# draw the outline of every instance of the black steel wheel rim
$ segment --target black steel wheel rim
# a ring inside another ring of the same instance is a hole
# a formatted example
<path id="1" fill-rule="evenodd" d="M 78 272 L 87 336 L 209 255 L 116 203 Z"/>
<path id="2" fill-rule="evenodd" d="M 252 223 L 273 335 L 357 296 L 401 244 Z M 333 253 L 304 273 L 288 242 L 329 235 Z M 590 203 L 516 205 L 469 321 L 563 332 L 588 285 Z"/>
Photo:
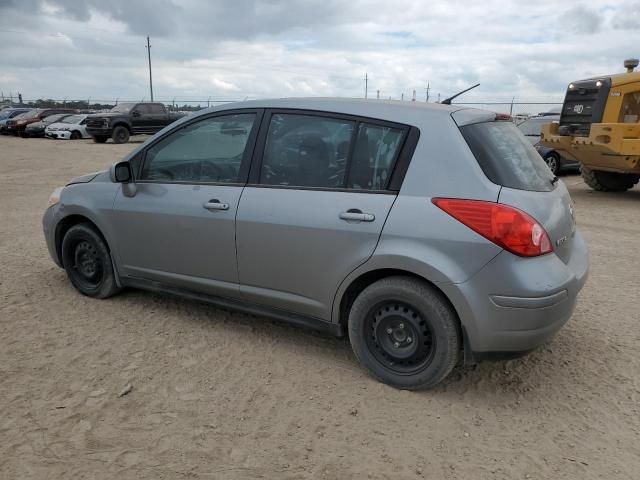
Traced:
<path id="1" fill-rule="evenodd" d="M 93 243 L 86 240 L 82 240 L 76 244 L 73 250 L 73 270 L 76 281 L 83 287 L 87 289 L 95 289 L 99 287 L 103 279 L 104 271 L 101 258 L 97 249 Z"/>
<path id="2" fill-rule="evenodd" d="M 398 301 L 385 301 L 370 310 L 364 323 L 365 331 L 364 333 L 368 348 L 371 353 L 381 365 L 394 373 L 407 375 L 419 372 L 428 367 L 433 358 L 435 350 L 435 337 L 427 319 L 419 310 L 406 303 Z"/>

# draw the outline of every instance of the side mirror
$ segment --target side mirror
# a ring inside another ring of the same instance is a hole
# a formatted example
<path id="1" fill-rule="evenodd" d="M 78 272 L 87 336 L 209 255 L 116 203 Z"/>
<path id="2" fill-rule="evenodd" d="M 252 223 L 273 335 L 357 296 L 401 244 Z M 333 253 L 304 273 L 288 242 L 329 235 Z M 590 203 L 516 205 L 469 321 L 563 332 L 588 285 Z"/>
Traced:
<path id="1" fill-rule="evenodd" d="M 133 175 L 130 164 L 126 160 L 118 163 L 111 167 L 111 178 L 113 182 L 120 183 L 129 183 L 133 182 Z"/>

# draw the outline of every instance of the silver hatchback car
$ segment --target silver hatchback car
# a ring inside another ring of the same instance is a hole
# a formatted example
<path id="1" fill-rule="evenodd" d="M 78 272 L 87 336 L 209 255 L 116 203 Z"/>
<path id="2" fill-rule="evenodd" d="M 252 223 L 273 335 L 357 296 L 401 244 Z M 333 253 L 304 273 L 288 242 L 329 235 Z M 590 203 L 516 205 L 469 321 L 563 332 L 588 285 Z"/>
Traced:
<path id="1" fill-rule="evenodd" d="M 550 339 L 570 317 L 588 272 L 588 250 L 575 224 L 574 210 L 567 190 L 514 125 L 494 113 L 455 106 L 348 99 L 280 99 L 237 103 L 208 109 L 171 124 L 106 171 L 79 177 L 53 193 L 43 219 L 46 242 L 53 260 L 66 271 L 72 284 L 84 295 L 105 299 L 127 286 L 185 296 L 342 335 L 348 334 L 356 357 L 376 379 L 402 389 L 429 388 L 444 379 L 457 364 L 526 354 Z"/>

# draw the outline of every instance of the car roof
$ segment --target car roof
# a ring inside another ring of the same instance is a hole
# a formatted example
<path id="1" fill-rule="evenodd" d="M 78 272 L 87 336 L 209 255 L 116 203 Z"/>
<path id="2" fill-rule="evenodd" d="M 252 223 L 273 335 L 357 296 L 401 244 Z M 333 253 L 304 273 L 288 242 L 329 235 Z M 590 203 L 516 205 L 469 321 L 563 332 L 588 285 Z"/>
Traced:
<path id="1" fill-rule="evenodd" d="M 461 110 L 469 110 L 469 113 L 476 111 L 480 115 L 486 116 L 487 112 L 482 110 L 468 108 L 457 105 L 448 105 L 411 101 L 403 101 L 351 98 L 343 98 L 296 97 L 292 98 L 254 100 L 230 103 L 209 108 L 198 112 L 195 116 L 203 115 L 211 112 L 238 109 L 264 108 L 279 109 L 290 109 L 311 110 L 367 117 L 394 122 L 408 124 L 421 124 L 427 118 L 450 116 L 454 112 Z"/>

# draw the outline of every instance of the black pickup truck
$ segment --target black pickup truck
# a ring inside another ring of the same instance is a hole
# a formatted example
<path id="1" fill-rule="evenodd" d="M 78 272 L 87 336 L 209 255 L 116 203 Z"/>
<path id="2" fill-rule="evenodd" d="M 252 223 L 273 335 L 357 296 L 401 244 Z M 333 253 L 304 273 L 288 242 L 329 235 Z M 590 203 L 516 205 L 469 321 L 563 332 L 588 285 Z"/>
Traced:
<path id="1" fill-rule="evenodd" d="M 166 107 L 160 103 L 139 102 L 141 103 L 121 103 L 113 107 L 110 112 L 88 115 L 86 122 L 86 130 L 96 143 L 104 143 L 111 137 L 114 143 L 126 143 L 132 134 L 153 134 L 185 115 L 166 111 Z"/>

